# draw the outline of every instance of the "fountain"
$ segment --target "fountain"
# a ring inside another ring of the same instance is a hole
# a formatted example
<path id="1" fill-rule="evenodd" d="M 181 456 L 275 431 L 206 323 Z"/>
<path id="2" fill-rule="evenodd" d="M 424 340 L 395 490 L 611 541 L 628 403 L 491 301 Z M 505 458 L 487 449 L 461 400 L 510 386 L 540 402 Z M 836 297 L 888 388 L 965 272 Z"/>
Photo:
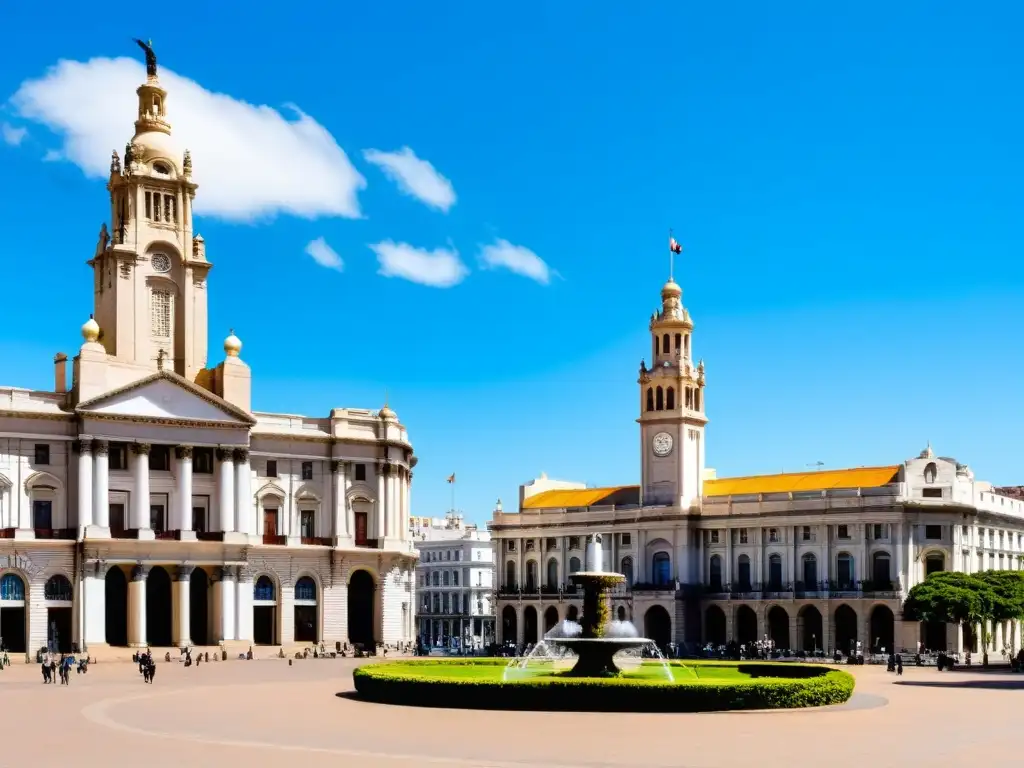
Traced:
<path id="1" fill-rule="evenodd" d="M 625 582 L 625 575 L 605 571 L 603 565 L 602 535 L 598 533 L 588 537 L 586 556 L 587 570 L 570 574 L 570 580 L 583 590 L 583 603 L 580 624 L 567 620 L 557 625 L 524 657 L 510 663 L 503 679 L 509 680 L 509 672 L 523 672 L 539 666 L 561 666 L 575 654 L 575 665 L 566 673 L 578 677 L 616 677 L 624 671 L 616 665 L 615 657 L 619 652 L 652 650 L 655 657 L 661 660 L 660 669 L 667 680 L 674 680 L 671 669 L 652 640 L 640 636 L 634 625 L 626 621 L 610 621 L 610 589 Z"/>

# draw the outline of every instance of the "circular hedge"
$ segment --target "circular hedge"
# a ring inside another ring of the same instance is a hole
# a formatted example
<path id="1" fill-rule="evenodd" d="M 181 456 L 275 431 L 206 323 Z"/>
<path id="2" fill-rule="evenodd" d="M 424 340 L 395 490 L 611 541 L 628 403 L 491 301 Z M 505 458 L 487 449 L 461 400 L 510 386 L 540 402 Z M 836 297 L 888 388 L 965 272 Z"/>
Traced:
<path id="1" fill-rule="evenodd" d="M 812 707 L 843 703 L 849 699 L 854 689 L 854 677 L 843 671 L 824 666 L 787 663 L 671 663 L 676 681 L 629 678 L 576 678 L 561 673 L 513 681 L 502 680 L 506 659 L 452 659 L 399 661 L 368 664 L 354 670 L 354 684 L 360 698 L 379 703 L 448 708 L 521 710 L 656 712 L 695 712 Z"/>

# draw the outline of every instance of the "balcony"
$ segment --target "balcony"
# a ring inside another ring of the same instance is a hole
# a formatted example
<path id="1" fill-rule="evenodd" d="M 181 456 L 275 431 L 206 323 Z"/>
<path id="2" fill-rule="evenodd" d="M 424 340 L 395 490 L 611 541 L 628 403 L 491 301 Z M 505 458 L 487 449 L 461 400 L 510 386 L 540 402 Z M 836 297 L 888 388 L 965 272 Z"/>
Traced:
<path id="1" fill-rule="evenodd" d="M 764 586 L 762 593 L 762 599 L 767 600 L 788 600 L 794 597 L 794 584 L 776 582 L 774 583 L 770 582 Z"/>

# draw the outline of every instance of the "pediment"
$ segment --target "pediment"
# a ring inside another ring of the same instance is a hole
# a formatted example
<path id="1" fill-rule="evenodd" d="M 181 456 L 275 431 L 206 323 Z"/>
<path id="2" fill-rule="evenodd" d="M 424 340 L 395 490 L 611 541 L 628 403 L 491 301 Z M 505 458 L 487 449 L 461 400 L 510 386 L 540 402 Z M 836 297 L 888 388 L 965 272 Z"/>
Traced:
<path id="1" fill-rule="evenodd" d="M 80 404 L 76 411 L 82 415 L 98 417 L 166 420 L 186 422 L 221 423 L 226 425 L 249 426 L 255 421 L 248 414 L 177 375 L 163 373 L 148 378 Z"/>

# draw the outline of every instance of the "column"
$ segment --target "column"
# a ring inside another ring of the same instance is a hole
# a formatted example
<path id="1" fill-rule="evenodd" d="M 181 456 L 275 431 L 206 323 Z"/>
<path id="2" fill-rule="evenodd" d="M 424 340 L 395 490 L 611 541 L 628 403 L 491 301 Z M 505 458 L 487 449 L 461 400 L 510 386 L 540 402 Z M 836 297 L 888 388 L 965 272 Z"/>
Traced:
<path id="1" fill-rule="evenodd" d="M 218 476 L 217 486 L 218 490 L 218 510 L 217 529 L 222 532 L 229 532 L 233 530 L 234 516 L 234 477 L 233 454 L 231 449 L 218 448 L 216 452 Z M 288 510 L 282 510 L 286 515 Z"/>
<path id="2" fill-rule="evenodd" d="M 219 633 L 219 640 L 228 641 L 236 639 L 235 630 L 235 606 L 236 588 L 235 575 L 232 568 L 224 567 L 219 570 L 217 584 L 220 588 L 215 590 L 215 597 L 218 601 L 220 622 Z"/>
<path id="3" fill-rule="evenodd" d="M 332 461 L 330 465 L 331 475 L 333 504 L 332 515 L 332 534 L 336 539 L 346 535 L 347 514 L 346 513 L 347 503 L 345 486 L 346 482 L 345 467 L 343 463 L 338 461 Z"/>
<path id="4" fill-rule="evenodd" d="M 859 525 L 861 537 L 861 552 L 860 556 L 861 562 L 859 570 L 854 573 L 855 581 L 863 583 L 866 580 L 872 580 L 874 575 L 869 561 L 868 552 L 868 540 L 869 526 L 866 522 Z M 870 642 L 874 643 L 874 638 L 870 638 Z"/>
<path id="5" fill-rule="evenodd" d="M 92 440 L 79 440 L 74 442 L 73 449 L 77 456 L 77 527 L 80 533 L 92 524 L 93 488 L 93 458 L 91 454 Z"/>
<path id="6" fill-rule="evenodd" d="M 404 532 L 404 536 L 409 536 L 409 529 L 411 517 L 411 485 L 413 477 L 413 471 L 408 469 L 407 480 L 405 486 L 404 511 L 403 528 Z"/>
<path id="7" fill-rule="evenodd" d="M 176 514 L 169 527 L 173 530 L 186 531 L 192 531 L 192 491 L 193 487 L 192 464 L 192 456 L 193 450 L 191 446 L 181 445 L 175 447 L 175 457 L 177 462 L 176 493 L 177 497 Z"/>
<path id="8" fill-rule="evenodd" d="M 131 521 L 128 527 L 140 531 L 150 529 L 150 497 L 149 466 L 148 457 L 152 446 L 144 443 L 134 443 L 131 448 L 134 456 L 132 470 L 134 485 L 131 507 Z"/>
<path id="9" fill-rule="evenodd" d="M 233 452 L 233 459 L 235 463 L 235 518 L 234 523 L 236 531 L 243 534 L 249 534 L 252 529 L 253 510 L 250 490 L 251 478 L 251 473 L 249 461 L 249 451 L 244 448 L 236 448 Z"/>
<path id="10" fill-rule="evenodd" d="M 354 512 L 348 502 L 348 492 L 352 481 L 353 465 L 350 463 L 342 463 L 340 475 L 342 476 L 343 488 L 342 498 L 344 505 L 345 530 L 350 537 L 354 536 Z"/>
<path id="11" fill-rule="evenodd" d="M 94 439 L 92 446 L 93 454 L 93 512 L 92 517 L 93 523 L 97 528 L 109 530 L 109 499 L 108 442 Z"/>
<path id="12" fill-rule="evenodd" d="M 87 650 L 92 645 L 101 645 L 106 643 L 105 629 L 106 625 L 105 585 L 106 570 L 104 563 L 94 562 L 87 565 L 84 570 L 83 590 L 84 606 L 84 645 Z"/>
<path id="13" fill-rule="evenodd" d="M 733 580 L 732 574 L 734 557 L 733 550 L 733 529 L 727 527 L 724 532 L 726 537 L 726 561 L 724 571 L 724 581 L 726 585 L 731 585 Z M 731 610 L 728 616 L 731 622 Z M 731 633 L 727 637 L 732 638 Z M 726 588 L 731 590 L 731 586 Z"/>
<path id="14" fill-rule="evenodd" d="M 237 567 L 235 572 L 236 584 L 235 607 L 235 638 L 240 641 L 253 642 L 253 629 L 252 625 L 254 588 L 251 571 L 244 567 Z"/>
<path id="15" fill-rule="evenodd" d="M 375 534 L 377 538 L 383 538 L 386 534 L 385 520 L 386 498 L 386 489 L 385 476 L 390 466 L 383 462 L 379 462 L 377 469 L 377 479 L 376 520 L 376 529 Z"/>
<path id="16" fill-rule="evenodd" d="M 190 615 L 190 580 L 194 567 L 189 565 L 182 565 L 177 567 L 174 577 L 173 588 L 173 644 L 181 649 L 191 646 Z"/>
<path id="17" fill-rule="evenodd" d="M 916 583 L 916 571 L 914 555 L 914 527 L 913 523 L 909 523 L 907 533 L 906 554 L 906 584 L 905 588 L 908 592 Z"/>
<path id="18" fill-rule="evenodd" d="M 146 580 L 149 570 L 146 566 L 136 565 L 131 572 L 128 588 L 128 642 L 130 647 L 145 647 L 147 643 L 146 618 Z"/>

